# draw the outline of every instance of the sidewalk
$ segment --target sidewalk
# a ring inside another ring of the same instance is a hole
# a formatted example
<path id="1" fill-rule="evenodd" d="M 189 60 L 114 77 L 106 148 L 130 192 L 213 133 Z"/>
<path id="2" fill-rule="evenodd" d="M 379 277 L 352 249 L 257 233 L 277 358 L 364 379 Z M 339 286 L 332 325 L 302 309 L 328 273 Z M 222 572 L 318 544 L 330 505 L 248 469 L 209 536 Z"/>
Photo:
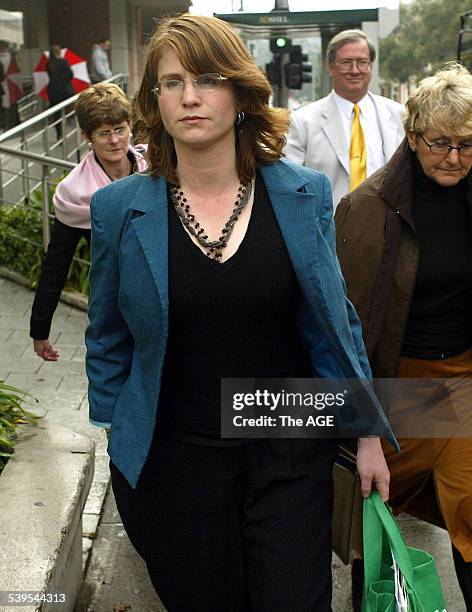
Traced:
<path id="1" fill-rule="evenodd" d="M 34 296 L 33 292 L 0 277 L 0 340 L 3 346 L 3 355 L 0 359 L 0 379 L 29 391 L 40 400 L 35 409 L 37 413 L 63 426 L 94 439 L 96 443 L 96 463 L 94 480 L 84 512 L 83 525 L 84 534 L 83 543 L 85 575 L 82 591 L 76 612 L 165 612 L 150 584 L 143 563 L 132 548 L 124 531 L 111 493 L 107 494 L 109 476 L 105 434 L 101 430 L 88 424 L 83 336 L 86 323 L 86 313 L 60 303 L 54 318 L 51 340 L 61 353 L 61 359 L 55 363 L 48 363 L 35 356 L 28 333 L 30 309 Z M 428 550 L 435 556 L 450 612 L 466 612 L 453 569 L 449 540 L 446 532 L 410 517 L 404 515 L 400 520 L 403 532 L 409 545 Z M 350 570 L 333 556 L 333 612 L 350 612 Z"/>
<path id="2" fill-rule="evenodd" d="M 165 612 L 165 609 L 157 598 L 147 575 L 144 564 L 132 547 L 123 529 L 111 491 L 107 497 L 97 535 L 90 558 L 76 612 Z M 451 555 L 449 539 L 445 531 L 403 514 L 400 520 L 402 531 L 409 545 L 427 550 L 435 556 L 437 565 L 448 606 L 448 612 L 467 612 L 455 576 Z M 345 566 L 333 554 L 333 595 L 332 612 L 351 612 L 350 583 L 350 566 Z"/>
<path id="3" fill-rule="evenodd" d="M 60 303 L 55 314 L 50 339 L 60 353 L 59 362 L 46 362 L 35 355 L 29 333 L 29 316 L 35 292 L 0 277 L 0 339 L 4 351 L 0 359 L 0 380 L 29 392 L 40 401 L 32 408 L 36 414 L 95 440 L 95 475 L 83 516 L 83 556 L 84 568 L 95 535 L 109 481 L 108 458 L 106 451 L 106 436 L 102 430 L 89 424 L 86 394 L 87 386 L 84 364 L 85 351 L 83 338 L 87 319 L 85 312 Z M 26 591 L 29 585 L 24 585 Z"/>

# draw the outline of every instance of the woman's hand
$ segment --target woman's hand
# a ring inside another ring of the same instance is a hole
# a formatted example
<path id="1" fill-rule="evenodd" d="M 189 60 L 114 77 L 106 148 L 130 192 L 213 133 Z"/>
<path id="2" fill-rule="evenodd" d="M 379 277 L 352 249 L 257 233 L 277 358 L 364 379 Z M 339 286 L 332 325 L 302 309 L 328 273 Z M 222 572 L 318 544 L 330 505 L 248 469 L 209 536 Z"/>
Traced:
<path id="1" fill-rule="evenodd" d="M 36 354 L 46 361 L 57 361 L 60 356 L 59 352 L 52 346 L 48 339 L 42 340 L 38 340 L 34 339 L 33 342 L 34 350 Z"/>
<path id="2" fill-rule="evenodd" d="M 356 460 L 357 467 L 361 480 L 361 491 L 364 498 L 368 498 L 373 490 L 377 490 L 385 503 L 389 497 L 389 489 L 390 475 L 381 445 L 380 439 L 375 437 L 368 438 L 359 438 L 358 443 L 358 448 Z"/>

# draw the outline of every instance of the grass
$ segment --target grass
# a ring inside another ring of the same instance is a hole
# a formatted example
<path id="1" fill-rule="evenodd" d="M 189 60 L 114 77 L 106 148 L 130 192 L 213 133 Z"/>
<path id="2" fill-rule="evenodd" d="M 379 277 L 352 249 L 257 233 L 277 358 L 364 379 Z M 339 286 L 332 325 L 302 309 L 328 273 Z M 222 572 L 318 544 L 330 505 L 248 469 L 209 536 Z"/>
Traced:
<path id="1" fill-rule="evenodd" d="M 14 449 L 17 437 L 17 429 L 20 425 L 29 424 L 37 425 L 37 417 L 23 406 L 26 404 L 31 404 L 35 399 L 32 395 L 16 387 L 7 385 L 0 380 L 0 472 L 2 471 L 8 460 L 14 453 Z"/>

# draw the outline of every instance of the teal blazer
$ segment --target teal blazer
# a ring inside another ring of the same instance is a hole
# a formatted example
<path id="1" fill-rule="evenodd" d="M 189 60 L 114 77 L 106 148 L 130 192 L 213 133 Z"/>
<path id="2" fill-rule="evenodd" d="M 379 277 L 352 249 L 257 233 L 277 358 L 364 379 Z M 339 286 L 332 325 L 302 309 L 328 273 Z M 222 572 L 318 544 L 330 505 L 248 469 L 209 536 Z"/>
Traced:
<path id="1" fill-rule="evenodd" d="M 86 366 L 89 383 L 90 420 L 96 425 L 112 427 L 108 451 L 113 462 L 135 488 L 151 445 L 159 400 L 160 384 L 168 334 L 168 236 L 167 187 L 164 178 L 153 179 L 148 175 L 135 174 L 97 191 L 91 202 L 92 231 L 91 290 L 89 309 L 90 324 L 86 333 Z M 336 256 L 331 187 L 328 178 L 321 173 L 283 160 L 263 166 L 260 170 L 301 289 L 301 295 L 297 310 L 297 322 L 317 378 L 340 378 L 371 379 L 371 373 L 362 339 L 360 322 L 351 303 L 347 300 L 344 283 Z M 369 392 L 369 401 L 373 404 L 377 424 L 381 423 L 388 438 L 396 445 L 395 439 L 382 409 L 374 395 Z"/>

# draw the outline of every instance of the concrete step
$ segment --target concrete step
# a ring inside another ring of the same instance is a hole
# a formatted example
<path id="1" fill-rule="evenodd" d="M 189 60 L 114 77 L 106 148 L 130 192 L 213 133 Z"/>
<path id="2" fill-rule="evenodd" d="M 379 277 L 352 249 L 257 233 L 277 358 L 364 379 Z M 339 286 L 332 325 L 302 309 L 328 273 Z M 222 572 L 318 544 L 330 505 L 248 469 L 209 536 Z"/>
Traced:
<path id="1" fill-rule="evenodd" d="M 94 442 L 88 438 L 42 418 L 36 427 L 29 426 L 22 428 L 14 457 L 10 459 L 0 478 L 0 528 L 2 553 L 0 557 L 0 589 L 4 592 L 36 592 L 43 596 L 43 600 L 34 607 L 37 612 L 48 612 L 52 611 L 73 612 L 82 581 L 82 515 L 93 477 L 94 467 Z M 4 593 L 0 608 L 1 612 L 17 612 L 18 605 L 6 605 Z"/>

